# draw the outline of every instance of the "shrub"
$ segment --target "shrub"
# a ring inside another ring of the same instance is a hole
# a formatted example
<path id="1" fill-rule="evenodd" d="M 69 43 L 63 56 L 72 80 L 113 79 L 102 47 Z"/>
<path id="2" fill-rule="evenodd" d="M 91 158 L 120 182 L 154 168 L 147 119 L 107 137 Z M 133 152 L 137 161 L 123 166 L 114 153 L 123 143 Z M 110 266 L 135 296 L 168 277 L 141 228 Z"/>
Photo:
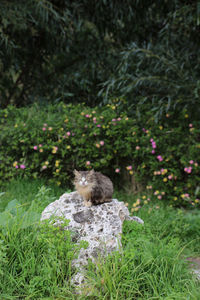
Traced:
<path id="1" fill-rule="evenodd" d="M 67 105 L 61 104 L 42 107 L 35 106 L 17 109 L 12 106 L 0 111 L 1 123 L 0 157 L 1 162 L 0 171 L 1 183 L 14 177 L 44 177 L 59 184 L 71 186 L 74 168 L 81 169 L 94 169 L 109 175 L 118 187 L 124 187 L 125 181 L 132 185 L 140 182 L 155 199 L 164 199 L 172 204 L 181 205 L 198 206 L 200 202 L 200 187 L 198 183 L 200 178 L 199 172 L 200 168 L 198 159 L 200 148 L 199 138 L 200 130 L 199 121 L 192 121 L 187 111 L 177 112 L 168 112 L 158 124 L 154 122 L 152 112 L 143 113 L 140 120 L 127 117 L 126 113 L 122 112 L 116 103 L 102 107 L 90 108 L 84 105 Z M 149 200 L 144 198 L 144 202 Z"/>

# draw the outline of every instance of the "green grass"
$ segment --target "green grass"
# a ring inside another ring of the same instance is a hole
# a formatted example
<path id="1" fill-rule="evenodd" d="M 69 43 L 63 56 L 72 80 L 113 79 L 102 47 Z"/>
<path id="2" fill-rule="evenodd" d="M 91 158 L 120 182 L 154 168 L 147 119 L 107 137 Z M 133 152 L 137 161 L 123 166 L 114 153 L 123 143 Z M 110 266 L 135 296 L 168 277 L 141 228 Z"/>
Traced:
<path id="1" fill-rule="evenodd" d="M 166 299 L 170 300 L 199 299 L 200 291 L 200 285 L 191 275 L 185 257 L 199 255 L 200 243 L 199 237 L 200 223 L 200 215 L 198 211 L 187 212 L 181 209 L 177 210 L 163 205 L 158 209 L 156 203 L 149 204 L 140 209 L 136 214 L 145 221 L 145 226 L 129 221 L 124 222 L 122 241 L 123 247 L 123 254 L 116 253 L 106 258 L 104 262 L 100 261 L 95 267 L 91 262 L 88 266 L 87 279 L 88 285 L 83 292 L 90 292 L 90 296 L 79 296 L 74 293 L 74 289 L 70 284 L 70 279 L 74 271 L 71 267 L 71 261 L 78 249 L 71 241 L 69 232 L 54 227 L 48 223 L 42 225 L 38 222 L 42 211 L 48 204 L 58 198 L 65 190 L 56 186 L 47 186 L 44 182 L 19 180 L 8 183 L 0 197 L 0 299 L 111 299 L 115 300 L 132 299 Z M 117 198 L 130 204 L 130 208 L 136 197 L 121 193 L 115 193 Z"/>

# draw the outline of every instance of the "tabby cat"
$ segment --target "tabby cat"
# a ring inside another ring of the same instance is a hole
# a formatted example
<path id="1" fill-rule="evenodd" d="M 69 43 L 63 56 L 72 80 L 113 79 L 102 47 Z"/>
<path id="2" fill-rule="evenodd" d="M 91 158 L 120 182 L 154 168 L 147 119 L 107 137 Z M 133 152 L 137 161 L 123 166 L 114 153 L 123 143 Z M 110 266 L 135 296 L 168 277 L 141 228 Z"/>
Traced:
<path id="1" fill-rule="evenodd" d="M 80 171 L 74 170 L 75 177 L 74 180 L 74 184 L 77 191 L 83 198 L 84 200 L 84 204 L 86 207 L 90 207 L 90 206 L 112 201 L 113 187 L 113 185 L 111 181 L 108 177 L 104 175 L 99 172 L 95 172 L 94 170 L 88 171 Z"/>

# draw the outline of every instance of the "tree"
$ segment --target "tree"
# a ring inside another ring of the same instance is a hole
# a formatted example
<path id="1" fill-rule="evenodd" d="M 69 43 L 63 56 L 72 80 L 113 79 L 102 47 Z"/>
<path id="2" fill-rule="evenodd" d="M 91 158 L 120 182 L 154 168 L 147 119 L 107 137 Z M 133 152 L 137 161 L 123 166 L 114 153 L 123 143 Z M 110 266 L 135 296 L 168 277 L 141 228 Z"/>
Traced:
<path id="1" fill-rule="evenodd" d="M 127 98 L 127 108 L 133 114 L 138 104 L 153 101 L 153 107 L 161 111 L 177 104 L 186 105 L 192 104 L 193 109 L 198 103 L 200 83 L 198 78 L 199 70 L 199 43 L 200 5 L 193 0 L 162 1 L 162 6 L 159 1 L 147 0 L 124 0 L 78 0 L 74 1 L 56 0 L 1 0 L 0 5 L 0 68 L 3 75 L 0 80 L 0 88 L 1 106 L 4 107 L 11 103 L 18 106 L 28 104 L 34 101 L 46 102 L 53 101 L 78 102 L 82 101 L 90 105 L 105 103 L 114 97 L 122 96 Z"/>

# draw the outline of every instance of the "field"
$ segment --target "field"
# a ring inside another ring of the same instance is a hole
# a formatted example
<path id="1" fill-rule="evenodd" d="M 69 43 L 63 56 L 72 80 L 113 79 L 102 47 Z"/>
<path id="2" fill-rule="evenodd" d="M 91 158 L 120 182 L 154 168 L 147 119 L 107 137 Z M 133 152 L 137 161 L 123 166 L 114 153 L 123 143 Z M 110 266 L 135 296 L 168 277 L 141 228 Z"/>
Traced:
<path id="1" fill-rule="evenodd" d="M 49 186 L 44 180 L 23 180 L 11 181 L 0 192 L 0 299 L 117 299 L 177 299 L 199 299 L 200 291 L 200 285 L 192 274 L 186 258 L 198 256 L 200 247 L 199 231 L 200 223 L 200 214 L 198 210 L 187 211 L 162 205 L 157 202 L 148 203 L 133 213 L 144 219 L 144 226 L 136 223 L 125 222 L 123 232 L 123 255 L 116 253 L 106 259 L 104 264 L 98 263 L 98 270 L 94 265 L 89 264 L 87 277 L 90 289 L 90 296 L 76 295 L 73 288 L 70 284 L 70 279 L 75 271 L 71 267 L 71 261 L 78 248 L 71 242 L 70 233 L 57 230 L 50 224 L 39 224 L 40 214 L 47 205 L 66 191 L 62 188 L 54 185 Z M 115 192 L 115 197 L 129 204 L 130 211 L 137 201 L 134 196 L 120 192 Z"/>

